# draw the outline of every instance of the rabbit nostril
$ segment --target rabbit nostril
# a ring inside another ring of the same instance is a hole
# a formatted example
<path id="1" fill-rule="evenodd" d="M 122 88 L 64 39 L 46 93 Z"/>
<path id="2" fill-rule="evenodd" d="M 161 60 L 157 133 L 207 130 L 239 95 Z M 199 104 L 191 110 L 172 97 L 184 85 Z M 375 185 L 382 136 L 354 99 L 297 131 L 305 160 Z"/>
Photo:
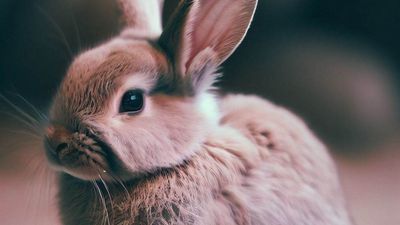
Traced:
<path id="1" fill-rule="evenodd" d="M 48 137 L 49 137 L 53 136 L 55 132 L 55 128 L 53 126 L 49 125 L 45 130 L 45 132 L 47 136 Z"/>
<path id="2" fill-rule="evenodd" d="M 58 145 L 56 149 L 56 151 L 57 153 L 64 149 L 68 147 L 68 144 L 66 143 L 62 143 Z"/>

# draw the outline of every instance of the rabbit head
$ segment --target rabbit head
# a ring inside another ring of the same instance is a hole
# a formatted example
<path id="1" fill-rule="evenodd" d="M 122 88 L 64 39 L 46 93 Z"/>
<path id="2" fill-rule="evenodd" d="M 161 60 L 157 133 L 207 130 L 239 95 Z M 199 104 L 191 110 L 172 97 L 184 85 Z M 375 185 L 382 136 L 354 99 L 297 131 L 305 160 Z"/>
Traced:
<path id="1" fill-rule="evenodd" d="M 216 71 L 219 65 L 232 53 L 242 40 L 252 19 L 257 2 L 256 0 L 207 0 L 181 1 L 169 24 L 162 32 L 161 25 L 162 0 L 120 0 L 127 26 L 120 35 L 101 45 L 78 56 L 71 65 L 55 97 L 50 112 L 50 121 L 45 134 L 46 153 L 51 164 L 60 170 L 84 180 L 94 180 L 102 177 L 107 179 L 115 175 L 123 179 L 128 179 L 165 168 L 170 168 L 181 164 L 199 150 L 208 132 L 218 124 L 218 111 L 215 98 L 209 92 L 217 75 Z"/>

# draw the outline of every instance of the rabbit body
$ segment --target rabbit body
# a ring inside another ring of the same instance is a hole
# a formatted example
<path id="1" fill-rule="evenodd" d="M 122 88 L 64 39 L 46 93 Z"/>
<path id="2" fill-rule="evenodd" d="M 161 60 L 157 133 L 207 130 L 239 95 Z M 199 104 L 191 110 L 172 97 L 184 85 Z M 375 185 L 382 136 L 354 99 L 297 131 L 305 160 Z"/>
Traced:
<path id="1" fill-rule="evenodd" d="M 229 95 L 218 100 L 212 95 L 213 83 L 218 77 L 217 69 L 234 51 L 243 39 L 249 27 L 257 4 L 256 0 L 192 0 L 181 1 L 169 25 L 162 31 L 160 19 L 161 0 L 120 0 L 128 26 L 120 35 L 97 47 L 84 52 L 74 60 L 60 86 L 50 111 L 50 121 L 45 134 L 46 153 L 49 161 L 60 173 L 59 207 L 63 225 L 113 224 L 188 224 L 211 225 L 215 224 L 318 225 L 345 225 L 349 223 L 334 167 L 325 148 L 300 120 L 287 111 L 255 96 Z"/>
<path id="2" fill-rule="evenodd" d="M 110 197 L 104 194 L 108 209 L 108 218 L 111 224 L 198 224 L 204 225 L 221 224 L 310 225 L 345 225 L 350 224 L 341 193 L 335 169 L 326 149 L 310 131 L 301 120 L 286 110 L 271 103 L 254 96 L 230 95 L 220 100 L 222 116 L 219 126 L 210 133 L 199 151 L 189 160 L 182 165 L 128 183 L 128 193 L 117 185 L 109 185 Z M 89 181 L 88 183 L 64 174 L 61 178 L 61 189 L 60 194 L 62 215 L 64 219 L 64 224 L 103 224 L 106 218 L 105 210 Z"/>

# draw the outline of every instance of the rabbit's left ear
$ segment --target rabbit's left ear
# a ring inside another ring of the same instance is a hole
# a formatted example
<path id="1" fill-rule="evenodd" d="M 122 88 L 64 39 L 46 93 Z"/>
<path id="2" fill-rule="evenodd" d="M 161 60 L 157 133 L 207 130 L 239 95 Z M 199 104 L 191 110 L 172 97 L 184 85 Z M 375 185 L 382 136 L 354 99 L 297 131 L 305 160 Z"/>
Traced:
<path id="1" fill-rule="evenodd" d="M 257 0 L 182 0 L 179 5 L 177 10 L 161 36 L 159 43 L 166 51 L 169 55 L 174 64 L 176 74 L 188 78 L 210 66 L 216 68 L 231 55 L 243 39 L 248 29 L 254 14 L 257 3 Z M 195 77 L 191 77 L 197 81 L 201 78 Z"/>
<path id="2" fill-rule="evenodd" d="M 159 37 L 162 32 L 162 23 L 161 19 L 164 0 L 118 0 L 119 5 L 122 9 L 124 15 L 123 16 L 127 26 L 128 33 L 133 33 L 137 37 L 154 39 Z"/>

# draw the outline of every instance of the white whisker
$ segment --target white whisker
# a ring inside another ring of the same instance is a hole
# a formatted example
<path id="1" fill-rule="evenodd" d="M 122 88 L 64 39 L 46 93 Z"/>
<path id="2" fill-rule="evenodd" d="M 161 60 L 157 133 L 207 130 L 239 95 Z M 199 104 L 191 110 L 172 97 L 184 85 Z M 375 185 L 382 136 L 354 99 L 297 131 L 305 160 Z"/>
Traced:
<path id="1" fill-rule="evenodd" d="M 26 112 L 20 107 L 16 105 L 16 104 L 12 102 L 7 98 L 4 95 L 0 94 L 0 98 L 13 108 L 13 109 L 19 113 L 23 116 L 30 121 L 35 124 L 40 124 L 39 121 L 32 116 L 30 115 Z"/>
<path id="2" fill-rule="evenodd" d="M 79 52 L 82 48 L 82 43 L 81 41 L 79 28 L 76 22 L 76 20 L 74 15 L 72 12 L 72 19 L 74 27 L 76 38 L 78 46 L 78 48 Z"/>
<path id="3" fill-rule="evenodd" d="M 66 48 L 67 52 L 71 58 L 73 56 L 73 52 L 63 31 L 61 28 L 55 21 L 40 5 L 36 4 L 36 8 L 38 9 L 40 13 L 42 13 L 45 17 L 55 29 L 56 33 L 57 34 L 61 37 L 61 41 L 65 48 Z"/>
<path id="4" fill-rule="evenodd" d="M 116 176 L 115 176 L 110 173 L 109 174 L 113 180 L 117 182 L 117 183 L 121 185 L 124 190 L 126 194 L 128 199 L 131 200 L 131 196 L 127 188 L 121 179 L 120 179 Z"/>
<path id="5" fill-rule="evenodd" d="M 105 221 L 106 223 L 107 221 L 108 225 L 112 225 L 111 224 L 107 208 L 106 202 L 101 190 L 97 183 L 94 181 L 92 182 L 93 184 L 96 188 L 100 196 L 102 204 L 103 204 L 104 209 L 103 212 L 104 210 Z"/>
<path id="6" fill-rule="evenodd" d="M 107 185 L 103 178 L 101 176 L 99 172 L 98 176 L 105 188 L 109 198 L 111 206 L 111 219 L 113 219 L 115 214 L 114 213 L 114 204 L 112 199 L 111 194 Z"/>
<path id="7" fill-rule="evenodd" d="M 0 113 L 4 114 L 12 118 L 13 118 L 19 122 L 26 126 L 26 128 L 32 129 L 30 130 L 32 132 L 40 134 L 41 133 L 41 129 L 36 125 L 32 123 L 24 118 L 14 114 L 10 113 L 11 112 L 0 111 Z"/>
<path id="8" fill-rule="evenodd" d="M 40 119 L 44 121 L 48 121 L 48 120 L 47 116 L 43 113 L 36 107 L 20 94 L 18 93 L 13 94 L 15 95 L 19 98 L 28 106 L 33 110 Z"/>
<path id="9" fill-rule="evenodd" d="M 30 130 L 26 129 L 16 130 L 12 130 L 1 128 L 0 127 L 0 131 L 5 132 L 3 133 L 16 134 L 27 136 L 33 138 L 33 140 L 41 141 L 42 140 L 42 136 L 39 136 L 41 135 L 35 133 Z"/>

